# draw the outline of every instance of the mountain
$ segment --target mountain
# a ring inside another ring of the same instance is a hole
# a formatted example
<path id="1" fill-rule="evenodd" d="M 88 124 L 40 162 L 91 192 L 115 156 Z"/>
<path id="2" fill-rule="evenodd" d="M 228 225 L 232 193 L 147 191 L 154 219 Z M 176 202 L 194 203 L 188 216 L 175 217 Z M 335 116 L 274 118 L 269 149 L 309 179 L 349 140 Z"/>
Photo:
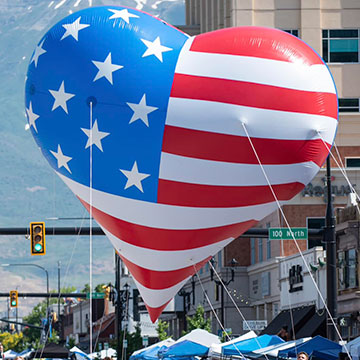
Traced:
<path id="1" fill-rule="evenodd" d="M 0 0 L 0 76 L 2 83 L 0 93 L 0 227 L 27 227 L 30 221 L 45 221 L 47 226 L 89 226 L 88 214 L 79 202 L 55 174 L 41 154 L 29 131 L 25 130 L 26 120 L 24 108 L 24 82 L 28 64 L 33 51 L 44 33 L 60 20 L 71 13 L 90 6 L 121 5 L 132 7 L 147 12 L 175 25 L 184 24 L 185 14 L 184 0 L 55 0 Z M 37 264 L 48 270 L 50 281 L 50 289 L 57 289 L 58 260 L 61 262 L 61 286 L 76 286 L 80 288 L 89 281 L 89 237 L 47 236 L 47 255 L 40 257 L 31 257 L 29 240 L 22 236 L 0 236 L 0 291 L 5 292 L 15 289 L 24 292 L 45 291 L 45 272 L 32 266 L 17 266 L 5 267 L 1 264 Z M 104 282 L 114 281 L 113 266 L 114 251 L 109 241 L 104 237 L 93 237 L 93 285 Z M 19 316 L 28 312 L 36 300 L 20 300 Z M 5 298 L 0 298 L 0 312 L 6 309 Z"/>

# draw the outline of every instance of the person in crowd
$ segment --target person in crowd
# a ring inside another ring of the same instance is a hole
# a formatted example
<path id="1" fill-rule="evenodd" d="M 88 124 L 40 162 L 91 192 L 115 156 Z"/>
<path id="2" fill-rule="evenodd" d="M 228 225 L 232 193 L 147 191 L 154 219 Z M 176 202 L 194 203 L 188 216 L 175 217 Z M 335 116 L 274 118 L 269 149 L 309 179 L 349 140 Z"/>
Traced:
<path id="1" fill-rule="evenodd" d="M 0 341 L 0 356 L 2 360 L 4 359 L 4 349 L 2 344 Z"/>
<path id="2" fill-rule="evenodd" d="M 284 340 L 284 341 L 288 341 L 290 340 L 290 336 L 288 331 L 288 327 L 287 325 L 283 325 L 279 332 L 277 333 L 277 337 L 278 336 Z"/>
<path id="3" fill-rule="evenodd" d="M 16 355 L 15 360 L 23 360 L 25 359 L 21 356 L 17 356 Z"/>
<path id="4" fill-rule="evenodd" d="M 306 352 L 302 351 L 298 353 L 297 356 L 297 360 L 309 360 L 309 356 Z"/>

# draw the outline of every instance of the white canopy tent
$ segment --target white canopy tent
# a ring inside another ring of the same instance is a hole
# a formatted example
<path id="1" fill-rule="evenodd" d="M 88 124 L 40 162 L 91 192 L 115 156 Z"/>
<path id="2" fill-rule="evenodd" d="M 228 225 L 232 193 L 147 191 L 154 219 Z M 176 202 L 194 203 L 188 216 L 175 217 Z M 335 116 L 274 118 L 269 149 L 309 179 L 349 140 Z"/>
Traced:
<path id="1" fill-rule="evenodd" d="M 210 348 L 209 352 L 209 356 L 212 357 L 221 357 L 221 350 L 222 346 L 231 345 L 229 344 L 237 343 L 237 342 L 257 337 L 256 333 L 253 331 L 248 331 L 250 332 L 244 334 L 239 337 L 233 339 L 227 342 L 223 343 L 217 342 L 219 343 L 213 343 Z"/>

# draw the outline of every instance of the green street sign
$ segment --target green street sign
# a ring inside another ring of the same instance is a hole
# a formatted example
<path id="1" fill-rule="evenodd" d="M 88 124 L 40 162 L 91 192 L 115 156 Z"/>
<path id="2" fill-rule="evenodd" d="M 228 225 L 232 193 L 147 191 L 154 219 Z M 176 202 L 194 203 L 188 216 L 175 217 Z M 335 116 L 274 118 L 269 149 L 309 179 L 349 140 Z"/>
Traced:
<path id="1" fill-rule="evenodd" d="M 92 292 L 92 294 L 91 298 L 94 299 L 104 299 L 105 297 L 105 293 L 101 292 Z M 90 293 L 89 291 L 86 295 L 86 298 L 89 299 L 90 299 Z"/>
<path id="2" fill-rule="evenodd" d="M 272 240 L 291 240 L 295 237 L 295 240 L 307 240 L 308 238 L 308 229 L 306 228 L 290 228 L 292 229 L 286 228 L 269 228 L 269 239 Z"/>

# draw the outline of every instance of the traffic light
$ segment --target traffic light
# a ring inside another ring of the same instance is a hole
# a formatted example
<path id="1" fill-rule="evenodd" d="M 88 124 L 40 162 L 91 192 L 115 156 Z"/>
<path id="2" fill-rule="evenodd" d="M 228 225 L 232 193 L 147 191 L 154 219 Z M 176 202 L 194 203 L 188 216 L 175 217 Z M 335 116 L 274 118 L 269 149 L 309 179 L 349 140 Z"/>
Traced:
<path id="1" fill-rule="evenodd" d="M 105 297 L 104 295 L 105 300 L 110 300 L 111 294 L 111 286 L 109 285 L 103 285 L 103 289 L 105 290 Z"/>
<path id="2" fill-rule="evenodd" d="M 14 290 L 12 290 L 9 295 L 10 299 L 10 307 L 15 308 L 19 307 L 18 306 L 18 291 Z"/>
<path id="3" fill-rule="evenodd" d="M 46 253 L 45 231 L 45 223 L 43 222 L 31 222 L 30 224 L 30 228 L 31 250 L 31 255 L 45 255 Z"/>

